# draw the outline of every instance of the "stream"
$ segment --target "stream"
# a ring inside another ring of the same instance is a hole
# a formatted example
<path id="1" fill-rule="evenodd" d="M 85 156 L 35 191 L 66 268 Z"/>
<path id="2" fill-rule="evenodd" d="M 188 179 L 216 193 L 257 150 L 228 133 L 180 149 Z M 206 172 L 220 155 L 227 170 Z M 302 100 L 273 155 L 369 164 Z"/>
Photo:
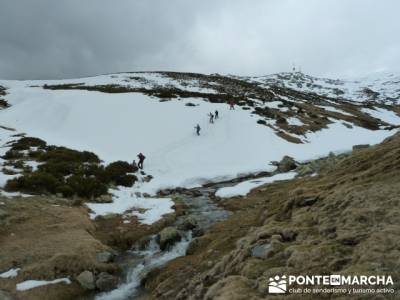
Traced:
<path id="1" fill-rule="evenodd" d="M 167 250 L 161 250 L 157 241 L 157 235 L 149 236 L 147 244 L 143 248 L 143 242 L 134 244 L 130 250 L 123 254 L 119 260 L 119 264 L 123 270 L 123 283 L 113 290 L 108 292 L 101 293 L 95 296 L 94 300 L 131 300 L 143 295 L 145 291 L 141 284 L 142 281 L 150 271 L 161 266 L 178 257 L 186 255 L 186 251 L 192 239 L 192 235 L 198 234 L 196 230 L 203 232 L 216 223 L 227 219 L 230 213 L 217 205 L 211 198 L 219 188 L 233 186 L 242 181 L 261 176 L 265 176 L 265 172 L 259 174 L 217 183 L 210 183 L 202 187 L 194 188 L 186 190 L 184 189 L 173 192 L 173 196 L 180 198 L 186 206 L 186 214 L 177 217 L 173 227 L 180 229 L 188 217 L 194 220 L 197 225 L 195 229 L 191 230 L 180 230 L 182 239 Z"/>

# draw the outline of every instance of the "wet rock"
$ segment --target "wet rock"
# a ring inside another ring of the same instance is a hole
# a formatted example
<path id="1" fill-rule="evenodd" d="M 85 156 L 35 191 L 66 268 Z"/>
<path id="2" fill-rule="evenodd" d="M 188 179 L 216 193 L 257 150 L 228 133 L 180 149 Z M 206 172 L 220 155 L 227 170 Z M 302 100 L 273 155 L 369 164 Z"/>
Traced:
<path id="1" fill-rule="evenodd" d="M 194 254 L 200 243 L 200 240 L 197 238 L 196 238 L 192 240 L 188 246 L 187 250 L 186 251 L 186 255 L 190 255 Z"/>
<path id="2" fill-rule="evenodd" d="M 199 237 L 203 235 L 204 235 L 204 230 L 202 228 L 198 227 L 197 227 L 193 229 L 192 232 L 192 236 L 195 237 Z"/>
<path id="3" fill-rule="evenodd" d="M 93 290 L 96 288 L 95 281 L 95 277 L 92 272 L 85 270 L 87 271 L 84 271 L 77 276 L 76 279 L 83 288 L 89 290 Z"/>
<path id="4" fill-rule="evenodd" d="M 352 148 L 353 151 L 355 151 L 369 148 L 371 146 L 368 144 L 361 144 L 357 145 L 354 145 Z"/>
<path id="5" fill-rule="evenodd" d="M 135 243 L 135 248 L 142 251 L 146 249 L 150 243 L 152 239 L 152 237 L 150 236 L 145 236 L 141 238 Z"/>
<path id="6" fill-rule="evenodd" d="M 115 257 L 115 254 L 109 251 L 102 251 L 104 252 L 97 253 L 96 258 L 98 262 L 104 263 L 108 263 L 113 261 Z"/>
<path id="7" fill-rule="evenodd" d="M 181 236 L 179 232 L 176 228 L 172 227 L 166 227 L 160 232 L 158 237 L 160 248 L 161 250 L 165 250 L 167 249 L 177 242 L 181 240 Z"/>
<path id="8" fill-rule="evenodd" d="M 103 273 L 100 273 L 96 281 L 96 287 L 101 291 L 109 291 L 116 288 L 118 284 L 118 279 L 117 277 L 105 272 L 101 272 Z"/>
<path id="9" fill-rule="evenodd" d="M 297 165 L 295 160 L 291 157 L 288 156 L 284 156 L 280 162 L 278 164 L 278 170 L 281 172 L 285 172 L 292 171 L 290 170 L 296 169 Z"/>
<path id="10" fill-rule="evenodd" d="M 185 230 L 185 231 L 192 230 L 198 226 L 198 224 L 196 220 L 193 216 L 189 216 L 187 217 L 186 217 L 180 226 L 180 229 Z"/>

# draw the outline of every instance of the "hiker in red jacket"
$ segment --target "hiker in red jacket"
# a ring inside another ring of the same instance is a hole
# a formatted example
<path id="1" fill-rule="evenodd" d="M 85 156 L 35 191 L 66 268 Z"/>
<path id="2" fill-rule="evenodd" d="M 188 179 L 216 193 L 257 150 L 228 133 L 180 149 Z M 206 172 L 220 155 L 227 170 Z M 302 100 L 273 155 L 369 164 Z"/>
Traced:
<path id="1" fill-rule="evenodd" d="M 230 110 L 234 110 L 235 109 L 234 106 L 235 104 L 233 100 L 232 101 L 231 100 L 229 104 L 230 106 Z"/>
<path id="2" fill-rule="evenodd" d="M 146 157 L 141 153 L 140 152 L 137 156 L 139 160 L 138 165 L 139 168 L 142 169 L 143 169 L 143 163 Z"/>

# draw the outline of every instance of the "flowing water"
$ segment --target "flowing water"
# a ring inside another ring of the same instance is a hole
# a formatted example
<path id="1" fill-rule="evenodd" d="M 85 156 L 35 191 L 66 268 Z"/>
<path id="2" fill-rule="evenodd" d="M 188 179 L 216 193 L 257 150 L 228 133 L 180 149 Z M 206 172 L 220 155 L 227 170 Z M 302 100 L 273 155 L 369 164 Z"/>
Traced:
<path id="1" fill-rule="evenodd" d="M 170 261 L 178 257 L 186 255 L 186 251 L 192 239 L 192 230 L 181 232 L 182 239 L 176 243 L 167 251 L 161 251 L 155 235 L 149 237 L 149 241 L 145 249 L 139 245 L 133 245 L 131 250 L 124 254 L 121 265 L 125 271 L 124 282 L 114 290 L 96 295 L 94 300 L 133 300 L 144 292 L 141 283 L 148 273 L 150 271 L 165 264 Z M 229 216 L 229 212 L 216 205 L 210 198 L 215 192 L 219 188 L 235 184 L 232 182 L 225 182 L 211 185 L 190 190 L 185 190 L 180 193 L 173 193 L 184 202 L 187 207 L 187 213 L 183 216 L 178 217 L 175 223 L 175 227 L 179 227 L 185 220 L 189 216 L 195 220 L 199 229 L 205 230 L 212 225 L 225 219 Z"/>

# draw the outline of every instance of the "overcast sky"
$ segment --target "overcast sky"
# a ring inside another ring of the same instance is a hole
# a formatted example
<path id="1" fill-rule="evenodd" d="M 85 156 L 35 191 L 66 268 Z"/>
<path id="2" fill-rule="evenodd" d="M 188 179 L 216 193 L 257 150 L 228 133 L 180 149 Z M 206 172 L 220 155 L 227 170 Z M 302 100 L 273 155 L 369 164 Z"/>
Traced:
<path id="1" fill-rule="evenodd" d="M 165 70 L 246 75 L 261 75 L 290 70 L 293 63 L 300 65 L 305 73 L 323 76 L 359 76 L 378 71 L 400 72 L 400 0 L 186 0 L 67 0 L 63 1 L 47 0 L 0 0 L 0 79 L 36 79 L 67 78 L 98 74 L 127 71 Z"/>

